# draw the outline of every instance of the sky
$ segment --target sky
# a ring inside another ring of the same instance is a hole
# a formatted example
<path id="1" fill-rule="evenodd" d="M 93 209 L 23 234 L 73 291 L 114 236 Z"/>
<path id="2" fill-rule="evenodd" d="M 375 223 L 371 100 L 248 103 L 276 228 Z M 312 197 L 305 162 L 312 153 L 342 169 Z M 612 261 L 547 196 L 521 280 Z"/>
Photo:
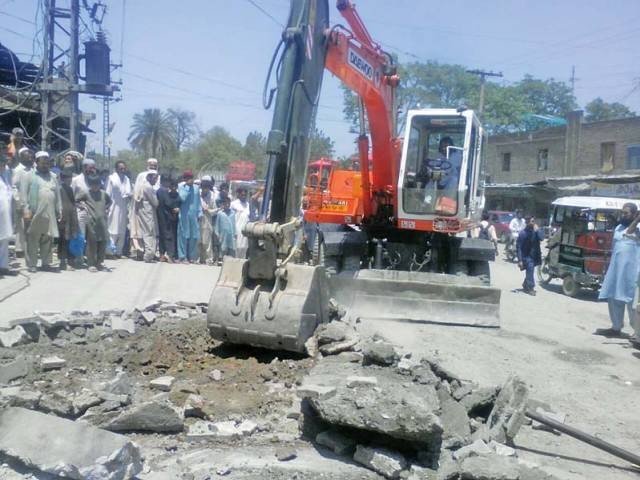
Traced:
<path id="1" fill-rule="evenodd" d="M 568 81 L 575 66 L 575 93 L 581 107 L 596 97 L 624 103 L 640 113 L 640 1 L 636 0 L 453 0 L 362 0 L 355 2 L 359 13 L 373 38 L 402 62 L 433 60 L 503 73 L 502 83 L 508 84 L 519 81 L 525 74 Z M 103 0 L 108 8 L 103 24 L 112 50 L 112 63 L 123 64 L 111 77 L 122 82 L 121 101 L 111 104 L 111 120 L 115 125 L 112 136 L 113 151 L 129 148 L 127 137 L 133 115 L 147 108 L 180 108 L 195 111 L 201 131 L 221 125 L 242 142 L 251 130 L 268 134 L 272 112 L 262 109 L 262 90 L 269 62 L 288 16 L 289 0 Z M 40 40 L 33 41 L 43 16 L 36 14 L 39 0 L 0 0 L 0 42 L 16 52 L 23 61 L 32 59 L 37 64 L 41 54 Z M 342 97 L 338 81 L 326 72 L 316 125 L 335 141 L 336 155 L 349 155 L 355 151 L 354 136 L 342 114 Z M 88 148 L 101 152 L 102 103 L 87 96 L 81 96 L 81 110 L 97 114 L 90 127 L 98 133 L 88 138 Z M 332 23 L 345 23 L 330 0 Z M 59 6 L 67 6 L 70 0 L 58 0 Z M 85 28 L 81 41 L 88 40 L 89 33 Z"/>

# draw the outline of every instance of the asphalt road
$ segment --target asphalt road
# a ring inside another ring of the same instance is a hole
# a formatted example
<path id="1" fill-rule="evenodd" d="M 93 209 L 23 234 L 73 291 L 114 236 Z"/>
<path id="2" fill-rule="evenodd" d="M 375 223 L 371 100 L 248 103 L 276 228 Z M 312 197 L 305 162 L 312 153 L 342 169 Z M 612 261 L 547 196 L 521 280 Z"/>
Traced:
<path id="1" fill-rule="evenodd" d="M 363 321 L 358 328 L 368 333 L 379 333 L 415 356 L 435 356 L 447 367 L 462 377 L 485 385 L 502 384 L 510 374 L 517 374 L 529 384 L 532 396 L 567 414 L 567 423 L 637 453 L 640 449 L 640 351 L 632 349 L 624 340 L 613 340 L 591 335 L 596 328 L 609 326 L 606 304 L 595 301 L 595 293 L 587 292 L 578 298 L 565 297 L 556 283 L 538 289 L 538 295 L 533 297 L 517 291 L 522 281 L 522 274 L 515 265 L 499 260 L 491 265 L 493 282 L 502 292 L 500 329 L 489 329 L 376 321 Z M 106 262 L 114 270 L 109 273 L 91 273 L 84 271 L 36 274 L 0 280 L 0 299 L 9 294 L 0 304 L 0 328 L 10 320 L 30 316 L 34 310 L 57 311 L 132 308 L 149 303 L 158 298 L 169 301 L 207 301 L 218 274 L 218 268 L 196 265 L 147 264 L 126 260 Z M 625 462 L 570 438 L 525 427 L 516 439 L 520 457 L 543 466 L 561 479 L 598 478 L 616 480 L 640 478 L 638 473 Z"/>
<path id="2" fill-rule="evenodd" d="M 548 403 L 553 409 L 567 414 L 566 423 L 638 454 L 640 445 L 640 351 L 630 347 L 627 341 L 608 339 L 591 334 L 596 328 L 609 326 L 606 303 L 596 301 L 596 292 L 588 291 L 576 298 L 570 298 L 562 294 L 559 282 L 555 281 L 545 288 L 538 287 L 535 298 L 519 291 L 524 276 L 517 266 L 500 259 L 491 264 L 493 284 L 502 289 L 500 329 L 489 329 L 435 325 L 414 325 L 385 321 L 363 321 L 358 328 L 369 333 L 378 333 L 416 356 L 429 355 L 438 358 L 442 364 L 461 377 L 486 385 L 501 384 L 512 374 L 517 374 L 529 384 L 532 398 Z M 626 462 L 573 439 L 526 427 L 521 430 L 516 440 L 520 457 L 535 462 L 564 480 L 580 478 L 616 480 L 640 478 L 640 470 L 635 470 Z"/>

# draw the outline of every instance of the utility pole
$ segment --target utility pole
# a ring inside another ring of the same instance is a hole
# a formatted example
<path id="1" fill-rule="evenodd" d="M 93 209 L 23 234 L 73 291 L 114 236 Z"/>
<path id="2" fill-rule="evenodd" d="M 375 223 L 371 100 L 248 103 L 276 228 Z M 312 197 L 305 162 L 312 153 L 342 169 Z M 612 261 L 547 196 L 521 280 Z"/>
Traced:
<path id="1" fill-rule="evenodd" d="M 38 86 L 41 99 L 41 149 L 58 153 L 70 150 L 82 151 L 81 131 L 81 113 L 79 109 L 79 94 L 93 94 L 110 98 L 119 88 L 113 85 L 110 80 L 109 48 L 103 30 L 98 31 L 95 39 L 84 42 L 85 53 L 81 56 L 79 51 L 81 11 L 80 0 L 44 0 L 44 15 L 43 36 L 44 54 L 42 79 Z M 99 1 L 90 6 L 86 0 L 82 1 L 89 14 L 91 21 L 100 28 L 106 11 L 106 5 Z M 85 76 L 81 78 L 79 66 L 81 57 L 85 59 Z"/>
<path id="2" fill-rule="evenodd" d="M 41 149 L 46 150 L 78 150 L 79 140 L 78 122 L 79 118 L 78 95 L 79 91 L 78 78 L 79 44 L 79 19 L 80 11 L 79 0 L 70 0 L 69 8 L 61 8 L 56 5 L 56 0 L 44 0 L 44 31 L 43 35 L 44 55 L 43 77 L 39 87 L 41 98 Z M 60 128 L 60 121 L 68 117 L 68 128 Z"/>
<path id="3" fill-rule="evenodd" d="M 578 79 L 579 80 L 575 75 L 575 66 L 572 66 L 572 71 L 571 75 L 570 80 L 572 95 L 576 96 L 575 95 L 575 83 Z"/>
<path id="4" fill-rule="evenodd" d="M 485 91 L 486 77 L 498 77 L 502 78 L 503 76 L 502 72 L 497 73 L 492 71 L 485 71 L 476 69 L 474 70 L 467 70 L 467 74 L 468 73 L 480 76 L 480 95 L 478 111 L 479 114 L 482 114 L 484 109 L 484 103 Z"/>

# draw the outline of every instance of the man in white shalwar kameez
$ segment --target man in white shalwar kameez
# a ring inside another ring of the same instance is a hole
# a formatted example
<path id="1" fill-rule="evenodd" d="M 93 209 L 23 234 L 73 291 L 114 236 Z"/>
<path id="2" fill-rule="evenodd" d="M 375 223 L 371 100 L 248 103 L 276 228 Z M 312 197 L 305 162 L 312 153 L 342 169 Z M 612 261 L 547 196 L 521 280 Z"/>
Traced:
<path id="1" fill-rule="evenodd" d="M 231 202 L 230 207 L 234 213 L 235 221 L 235 229 L 236 241 L 235 246 L 237 258 L 246 258 L 246 255 L 248 247 L 248 239 L 242 232 L 242 230 L 249 220 L 250 212 L 250 208 L 247 189 L 243 187 L 239 187 L 236 191 L 237 198 Z"/>
<path id="2" fill-rule="evenodd" d="M 126 174 L 127 168 L 125 162 L 118 161 L 115 167 L 116 171 L 109 176 L 106 187 L 106 192 L 110 197 L 112 201 L 108 214 L 108 229 L 110 238 L 112 243 L 115 247 L 114 255 L 119 258 L 122 254 L 125 240 L 129 211 L 129 205 L 132 194 L 132 189 L 130 181 Z"/>
<path id="3" fill-rule="evenodd" d="M 15 273 L 9 270 L 9 243 L 10 239 L 13 234 L 12 219 L 12 212 L 13 190 L 12 184 L 10 178 L 10 171 L 7 166 L 7 158 L 2 150 L 0 152 L 0 276 L 9 274 L 14 275 Z"/>

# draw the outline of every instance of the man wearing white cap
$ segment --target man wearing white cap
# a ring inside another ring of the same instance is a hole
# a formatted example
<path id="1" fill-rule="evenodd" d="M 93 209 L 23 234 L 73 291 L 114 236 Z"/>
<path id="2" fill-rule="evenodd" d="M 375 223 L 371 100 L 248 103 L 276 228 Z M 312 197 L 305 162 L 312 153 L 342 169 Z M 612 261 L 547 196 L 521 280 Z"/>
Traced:
<path id="1" fill-rule="evenodd" d="M 25 221 L 27 245 L 26 254 L 26 262 L 29 272 L 33 273 L 37 271 L 38 252 L 42 262 L 42 271 L 53 271 L 51 264 L 52 259 L 51 250 L 53 239 L 58 237 L 58 220 L 60 216 L 61 208 L 60 190 L 56 176 L 50 170 L 50 162 L 49 153 L 40 150 L 36 155 L 36 170 L 24 184 L 24 188 L 21 192 L 21 197 L 25 199 L 25 207 L 23 215 Z"/>
<path id="2" fill-rule="evenodd" d="M 158 160 L 154 158 L 149 158 L 147 161 L 147 170 L 139 173 L 134 184 L 134 189 L 144 183 L 146 180 L 147 175 L 150 171 L 154 171 L 158 173 L 158 178 L 156 182 L 153 186 L 153 190 L 157 192 L 161 185 L 161 178 L 159 174 L 159 167 Z"/>
<path id="3" fill-rule="evenodd" d="M 15 233 L 15 248 L 16 256 L 22 257 L 26 248 L 25 229 L 23 217 L 23 213 L 25 206 L 25 199 L 21 197 L 20 193 L 23 187 L 23 183 L 29 179 L 33 172 L 33 168 L 34 158 L 33 153 L 28 147 L 22 147 L 18 152 L 18 158 L 20 163 L 14 168 L 12 179 L 14 194 L 14 216 L 13 220 Z"/>
<path id="4" fill-rule="evenodd" d="M 122 255 L 128 219 L 129 204 L 132 196 L 132 189 L 129 178 L 126 175 L 127 167 L 124 161 L 117 161 L 115 167 L 115 172 L 109 176 L 106 188 L 106 192 L 110 197 L 112 201 L 108 214 L 108 229 L 111 240 L 115 246 L 115 256 L 119 257 Z"/>
<path id="5" fill-rule="evenodd" d="M 96 164 L 94 160 L 86 157 L 82 162 L 82 173 L 73 178 L 71 185 L 76 198 L 82 193 L 89 194 L 89 187 L 87 183 L 87 178 L 96 174 Z M 80 232 L 86 239 L 86 227 L 88 220 L 88 215 L 86 206 L 84 202 L 80 202 L 77 204 L 78 214 L 78 220 Z"/>

